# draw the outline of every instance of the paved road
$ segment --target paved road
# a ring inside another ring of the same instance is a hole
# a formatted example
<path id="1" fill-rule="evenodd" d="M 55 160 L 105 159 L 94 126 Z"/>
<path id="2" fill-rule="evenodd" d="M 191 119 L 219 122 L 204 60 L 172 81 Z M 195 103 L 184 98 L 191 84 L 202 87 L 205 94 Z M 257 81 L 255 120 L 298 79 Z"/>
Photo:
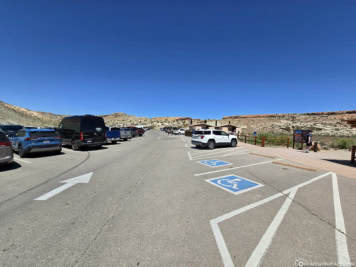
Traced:
<path id="1" fill-rule="evenodd" d="M 287 162 L 282 159 L 273 159 L 251 154 L 243 148 L 221 148 L 210 151 L 191 148 L 188 137 L 172 136 L 156 131 L 148 131 L 145 136 L 100 149 L 76 152 L 64 148 L 62 155 L 55 156 L 41 155 L 16 160 L 17 164 L 12 169 L 0 169 L 0 266 L 225 266 L 292 266 L 308 264 L 356 263 L 356 180 L 321 171 L 315 172 L 276 164 L 271 161 Z M 68 183 L 60 182 L 93 172 L 89 182 L 69 185 L 67 189 L 45 200 L 34 200 Z"/>

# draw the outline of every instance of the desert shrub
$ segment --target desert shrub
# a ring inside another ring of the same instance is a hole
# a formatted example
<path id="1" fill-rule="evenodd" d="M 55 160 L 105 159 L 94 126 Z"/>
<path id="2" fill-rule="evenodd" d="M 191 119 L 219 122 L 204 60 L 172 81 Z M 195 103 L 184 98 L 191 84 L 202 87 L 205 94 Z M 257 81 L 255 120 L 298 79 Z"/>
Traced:
<path id="1" fill-rule="evenodd" d="M 356 138 L 337 138 L 331 142 L 330 147 L 334 148 L 335 149 L 347 149 L 351 150 L 352 146 L 356 145 Z"/>

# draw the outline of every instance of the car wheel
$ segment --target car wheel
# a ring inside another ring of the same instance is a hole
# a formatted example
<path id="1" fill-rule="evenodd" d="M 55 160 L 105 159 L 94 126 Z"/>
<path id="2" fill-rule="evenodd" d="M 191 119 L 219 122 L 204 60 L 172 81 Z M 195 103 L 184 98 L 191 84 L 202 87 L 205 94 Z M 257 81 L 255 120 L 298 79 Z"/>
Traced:
<path id="1" fill-rule="evenodd" d="M 234 138 L 231 142 L 231 146 L 234 147 L 236 147 L 237 143 L 237 142 Z"/>
<path id="2" fill-rule="evenodd" d="M 116 144 L 118 142 L 116 141 L 112 141 L 113 144 Z"/>
<path id="3" fill-rule="evenodd" d="M 211 139 L 208 143 L 208 148 L 210 149 L 214 149 L 215 147 L 215 142 L 212 140 Z"/>
<path id="4" fill-rule="evenodd" d="M 21 158 L 25 157 L 26 154 L 22 146 L 23 145 L 19 145 L 18 149 L 18 153 L 20 157 Z"/>
<path id="5" fill-rule="evenodd" d="M 79 148 L 76 142 L 74 141 L 72 141 L 71 146 L 72 146 L 72 150 L 74 151 L 78 151 L 79 149 Z"/>

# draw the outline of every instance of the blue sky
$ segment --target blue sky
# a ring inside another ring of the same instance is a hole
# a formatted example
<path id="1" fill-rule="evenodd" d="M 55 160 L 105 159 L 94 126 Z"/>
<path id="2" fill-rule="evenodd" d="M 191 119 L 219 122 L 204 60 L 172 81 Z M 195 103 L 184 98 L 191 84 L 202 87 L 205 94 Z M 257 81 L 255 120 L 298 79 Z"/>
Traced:
<path id="1" fill-rule="evenodd" d="M 0 100 L 31 109 L 62 114 L 106 114 L 116 112 L 125 112 L 132 115 L 152 117 L 161 116 L 187 116 L 197 118 L 218 118 L 231 115 L 349 110 L 356 109 L 356 1 L 352 0 L 244 1 L 87 1 L 32 1 L 2 0 L 0 6 Z"/>

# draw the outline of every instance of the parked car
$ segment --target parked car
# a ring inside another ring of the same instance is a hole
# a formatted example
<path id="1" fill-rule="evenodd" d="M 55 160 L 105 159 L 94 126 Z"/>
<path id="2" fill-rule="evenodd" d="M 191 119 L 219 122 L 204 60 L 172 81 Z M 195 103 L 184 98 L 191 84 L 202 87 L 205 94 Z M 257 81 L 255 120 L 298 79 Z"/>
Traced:
<path id="1" fill-rule="evenodd" d="M 13 155 L 13 150 L 10 142 L 4 131 L 0 130 L 0 165 L 10 164 L 12 163 L 14 158 Z"/>
<path id="2" fill-rule="evenodd" d="M 130 127 L 132 133 L 132 137 L 135 137 L 139 135 L 138 132 L 138 128 L 134 127 Z"/>
<path id="3" fill-rule="evenodd" d="M 182 128 L 178 130 L 178 134 L 181 135 L 185 135 L 185 129 Z"/>
<path id="4" fill-rule="evenodd" d="M 106 136 L 107 142 L 112 142 L 110 143 L 116 144 L 120 139 L 120 128 L 114 127 L 106 127 Z"/>
<path id="5" fill-rule="evenodd" d="M 238 143 L 237 138 L 235 135 L 230 135 L 225 132 L 221 130 L 212 130 L 206 129 L 208 130 L 199 130 L 194 132 L 192 136 L 192 140 L 191 142 L 192 144 L 197 146 L 198 147 L 206 147 L 210 149 L 214 149 L 216 146 L 229 145 L 233 147 L 236 147 L 237 143 Z"/>
<path id="6" fill-rule="evenodd" d="M 142 128 L 137 128 L 138 137 L 139 136 L 143 136 L 145 132 L 146 131 Z"/>
<path id="7" fill-rule="evenodd" d="M 132 138 L 132 132 L 131 128 L 120 128 L 120 138 L 123 140 L 127 141 L 127 140 Z"/>
<path id="8" fill-rule="evenodd" d="M 23 129 L 17 132 L 16 137 L 10 138 L 12 145 L 13 150 L 17 152 L 21 158 L 26 156 L 27 154 L 37 152 L 54 152 L 58 154 L 62 151 L 62 143 L 61 139 L 59 135 L 56 131 L 49 129 Z"/>
<path id="9" fill-rule="evenodd" d="M 63 118 L 60 124 L 59 123 L 58 131 L 62 139 L 63 145 L 70 145 L 74 151 L 81 149 L 83 147 L 100 147 L 106 143 L 105 130 L 105 123 L 103 118 L 91 115 L 85 115 L 83 116 L 77 116 L 67 117 Z"/>
<path id="10" fill-rule="evenodd" d="M 24 126 L 18 125 L 0 125 L 0 129 L 9 137 L 14 137 L 18 131 L 24 128 Z"/>

